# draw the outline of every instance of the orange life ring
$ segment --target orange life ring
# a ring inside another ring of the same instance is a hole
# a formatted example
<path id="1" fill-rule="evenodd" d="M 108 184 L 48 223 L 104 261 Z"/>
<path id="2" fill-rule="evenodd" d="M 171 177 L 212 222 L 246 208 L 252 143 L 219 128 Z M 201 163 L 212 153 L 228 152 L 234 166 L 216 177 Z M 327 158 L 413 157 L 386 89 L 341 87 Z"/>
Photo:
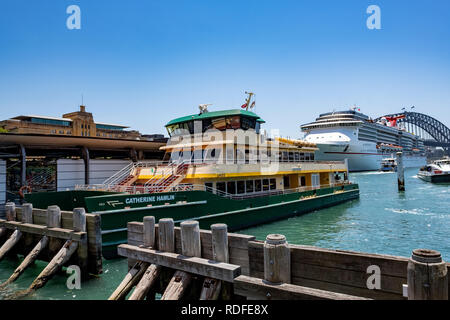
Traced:
<path id="1" fill-rule="evenodd" d="M 23 199 L 24 199 L 24 195 L 23 190 L 26 189 L 27 191 L 27 193 L 31 193 L 32 191 L 31 187 L 29 186 L 22 186 L 19 190 L 19 196 Z"/>

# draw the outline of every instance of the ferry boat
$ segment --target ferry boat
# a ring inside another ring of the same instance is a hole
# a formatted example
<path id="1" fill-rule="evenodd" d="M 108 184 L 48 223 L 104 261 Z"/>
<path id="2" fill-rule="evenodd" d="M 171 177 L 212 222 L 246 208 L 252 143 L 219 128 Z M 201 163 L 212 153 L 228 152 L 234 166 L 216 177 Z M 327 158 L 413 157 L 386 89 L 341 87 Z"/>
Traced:
<path id="1" fill-rule="evenodd" d="M 78 185 L 76 190 L 41 194 L 27 194 L 25 199 L 36 207 L 45 208 L 49 205 L 58 204 L 64 211 L 82 205 L 87 211 L 101 216 L 103 251 L 105 257 L 115 257 L 116 245 L 127 242 L 127 221 L 142 221 L 143 216 L 152 215 L 157 219 L 171 216 L 177 223 L 190 219 L 199 220 L 201 228 L 209 228 L 212 223 L 226 223 L 231 231 L 290 217 L 359 198 L 359 185 L 349 182 L 347 167 L 345 161 L 319 161 L 315 159 L 316 145 L 310 142 L 274 137 L 270 138 L 259 128 L 265 121 L 249 109 L 251 94 L 241 109 L 209 111 L 205 105 L 200 106 L 200 113 L 174 119 L 165 125 L 170 137 L 166 146 L 161 147 L 166 152 L 162 162 L 135 162 L 124 168 L 100 185 Z"/>
<path id="2" fill-rule="evenodd" d="M 437 183 L 450 183 L 450 158 L 448 157 L 442 159 L 434 161 L 434 162 L 423 167 L 422 167 L 418 173 L 418 177 L 423 180 L 428 182 Z"/>
<path id="3" fill-rule="evenodd" d="M 316 160 L 341 160 L 348 159 L 349 171 L 363 171 L 380 170 L 382 159 L 393 157 L 398 150 L 403 152 L 404 167 L 419 167 L 426 164 L 426 159 L 423 141 L 420 137 L 408 132 L 403 128 L 396 125 L 399 118 L 382 118 L 376 122 L 354 108 L 350 110 L 329 112 L 322 114 L 313 122 L 301 126 L 301 130 L 305 133 L 305 140 L 316 144 L 319 150 L 316 154 Z"/>

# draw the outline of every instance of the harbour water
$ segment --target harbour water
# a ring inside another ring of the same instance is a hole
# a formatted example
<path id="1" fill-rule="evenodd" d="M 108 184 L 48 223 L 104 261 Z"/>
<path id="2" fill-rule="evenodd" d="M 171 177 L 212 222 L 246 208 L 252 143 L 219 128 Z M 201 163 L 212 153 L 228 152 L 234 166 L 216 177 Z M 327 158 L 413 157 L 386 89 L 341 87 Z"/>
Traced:
<path id="1" fill-rule="evenodd" d="M 310 245 L 326 248 L 405 256 L 410 256 L 412 250 L 418 248 L 428 248 L 440 251 L 445 261 L 450 261 L 450 242 L 448 236 L 450 232 L 450 185 L 437 185 L 424 182 L 417 178 L 417 168 L 405 169 L 405 177 L 406 193 L 397 192 L 397 174 L 376 172 L 358 173 L 350 173 L 350 179 L 360 185 L 360 199 L 304 215 L 240 231 L 240 233 L 255 235 L 257 239 L 264 240 L 267 234 L 278 233 L 286 235 L 288 243 Z M 81 289 L 67 290 L 66 282 L 69 275 L 62 273 L 53 278 L 46 286 L 28 298 L 31 299 L 107 299 L 118 285 L 127 271 L 127 262 L 121 258 L 116 260 L 104 260 L 104 273 L 99 277 L 81 284 Z M 43 268 L 44 263 L 38 262 L 5 291 L 0 291 L 0 299 L 7 297 L 15 290 L 26 289 Z M 5 260 L 0 263 L 0 282 L 6 281 L 18 264 L 17 261 Z"/>

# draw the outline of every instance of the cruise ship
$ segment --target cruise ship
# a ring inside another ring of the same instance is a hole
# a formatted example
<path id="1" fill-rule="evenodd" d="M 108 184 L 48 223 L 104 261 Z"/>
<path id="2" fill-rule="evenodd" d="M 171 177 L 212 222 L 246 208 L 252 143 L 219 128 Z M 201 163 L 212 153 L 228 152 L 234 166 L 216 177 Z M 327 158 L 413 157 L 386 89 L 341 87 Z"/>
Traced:
<path id="1" fill-rule="evenodd" d="M 305 140 L 316 144 L 319 149 L 316 153 L 316 160 L 343 160 L 347 159 L 349 171 L 364 171 L 379 170 L 383 159 L 394 157 L 398 151 L 402 151 L 404 167 L 420 167 L 426 165 L 426 159 L 423 141 L 420 137 L 408 132 L 404 128 L 397 125 L 398 118 L 382 118 L 378 121 L 374 121 L 366 115 L 354 108 L 344 111 L 336 111 L 322 114 L 313 122 L 300 126 L 305 135 Z"/>

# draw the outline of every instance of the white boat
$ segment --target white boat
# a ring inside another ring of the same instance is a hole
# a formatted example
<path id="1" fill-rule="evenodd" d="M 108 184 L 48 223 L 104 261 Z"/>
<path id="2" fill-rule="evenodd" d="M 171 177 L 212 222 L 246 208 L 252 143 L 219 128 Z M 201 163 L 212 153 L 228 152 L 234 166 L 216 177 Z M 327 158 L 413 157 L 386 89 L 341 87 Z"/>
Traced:
<path id="1" fill-rule="evenodd" d="M 379 122 L 375 122 L 366 115 L 353 109 L 344 111 L 338 111 L 322 114 L 313 122 L 301 126 L 302 131 L 305 132 L 305 140 L 317 144 L 319 150 L 316 154 L 316 160 L 348 160 L 349 171 L 362 171 L 381 170 L 382 159 L 395 157 L 397 151 L 402 151 L 404 167 L 419 167 L 426 164 L 426 157 L 424 152 L 423 139 L 397 126 L 397 118 L 383 119 Z"/>
<path id="2" fill-rule="evenodd" d="M 387 159 L 383 159 L 381 164 L 381 168 L 380 170 L 385 172 L 396 171 L 397 169 L 397 165 L 396 158 L 385 158 Z"/>
<path id="3" fill-rule="evenodd" d="M 442 159 L 434 161 L 434 162 L 423 167 L 422 167 L 418 173 L 418 177 L 423 180 L 428 182 L 437 183 L 450 183 L 450 158 L 448 157 Z"/>

